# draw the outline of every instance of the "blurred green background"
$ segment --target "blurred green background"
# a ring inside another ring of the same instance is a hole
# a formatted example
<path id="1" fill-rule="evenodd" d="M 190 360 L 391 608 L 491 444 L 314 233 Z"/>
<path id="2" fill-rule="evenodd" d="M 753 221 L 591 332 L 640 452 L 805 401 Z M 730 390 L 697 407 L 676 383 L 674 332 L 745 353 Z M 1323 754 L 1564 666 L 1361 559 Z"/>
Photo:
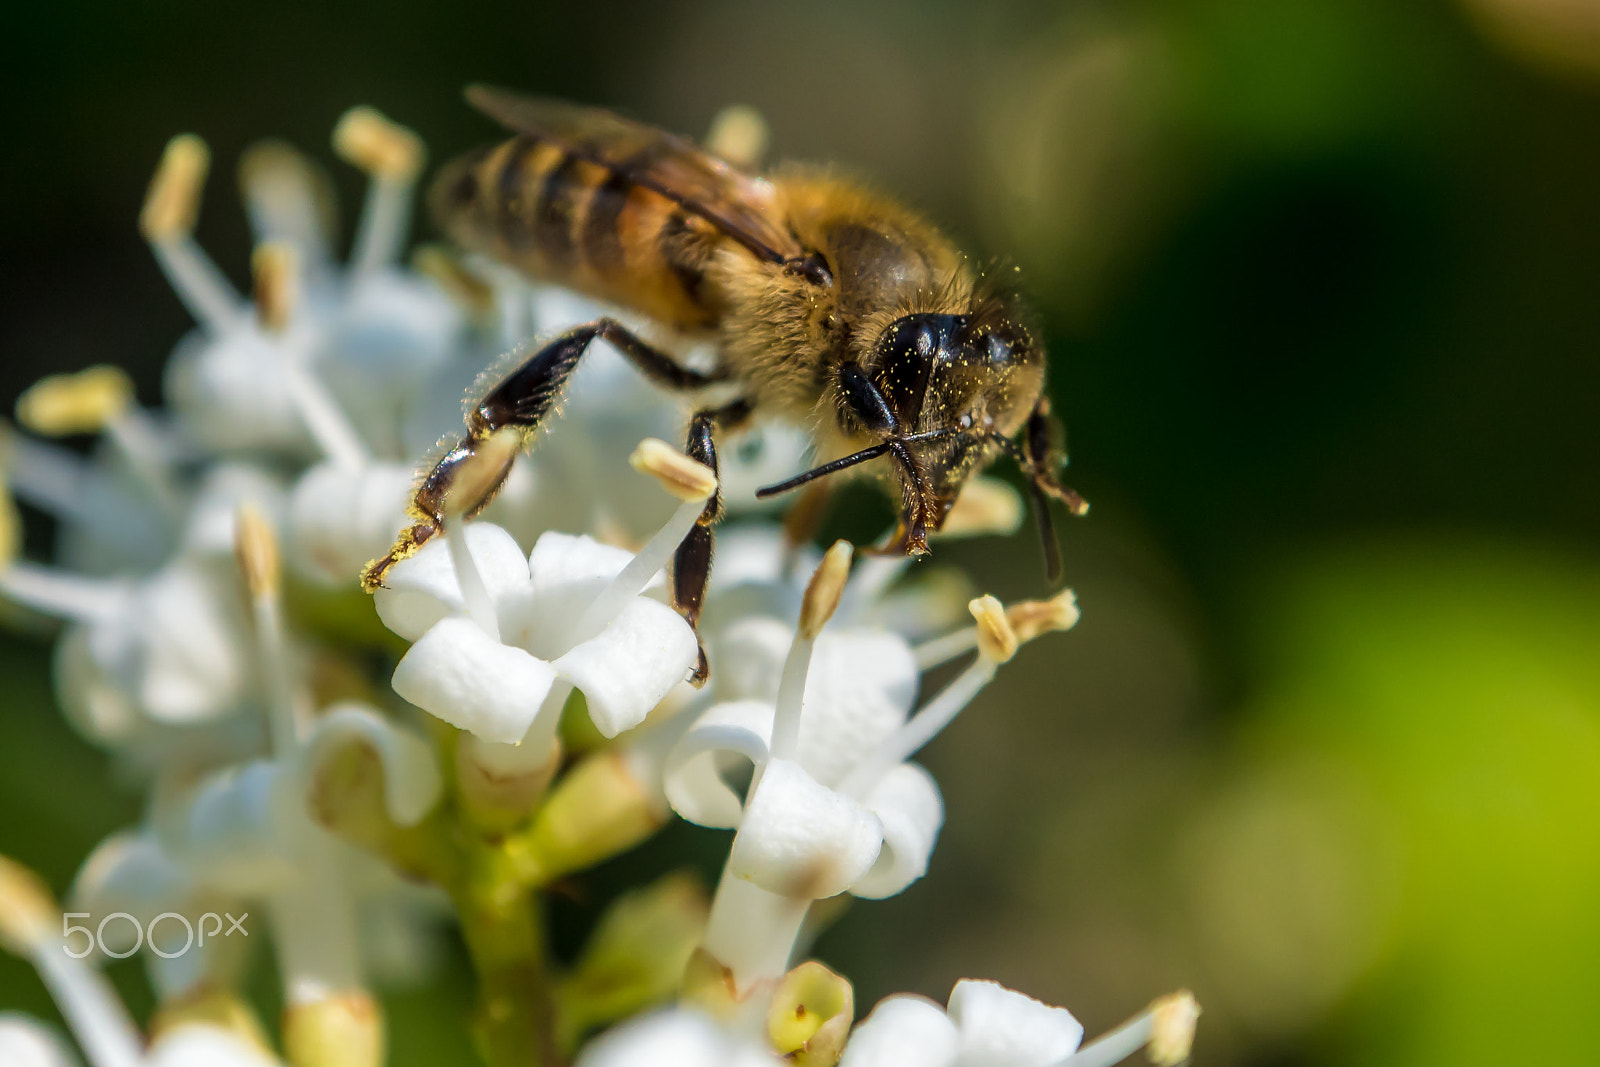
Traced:
<path id="1" fill-rule="evenodd" d="M 218 5 L 176 0 L 155 5 L 68 2 L 29 8 L 8 57 L 0 391 L 7 402 L 39 374 L 107 361 L 125 365 L 155 403 L 160 363 L 189 323 L 135 232 L 148 172 L 172 132 L 203 133 L 218 160 L 199 237 L 236 279 L 245 276 L 248 239 L 228 175 L 241 147 L 272 134 L 323 154 L 334 119 L 352 103 L 371 103 L 421 132 L 439 160 L 492 134 L 459 100 L 460 85 L 478 79 L 600 103 L 694 134 L 727 102 L 753 103 L 770 119 L 777 156 L 838 161 L 925 209 L 977 252 L 1016 263 L 1046 322 L 1077 485 L 1096 510 L 1066 529 L 1067 572 L 1085 610 L 1078 632 L 1020 656 L 984 700 L 926 754 L 947 796 L 948 824 L 929 877 L 895 901 L 856 904 L 817 949 L 856 980 L 859 1006 L 903 988 L 943 998 L 956 977 L 989 976 L 1070 1008 L 1098 1032 L 1164 990 L 1189 984 L 1204 1004 L 1196 1064 L 1465 1064 L 1583 1060 L 1600 982 L 1600 31 L 1594 0 L 1199 0 L 1099 3 L 518 4 Z M 138 818 L 138 798 L 108 781 L 106 760 L 70 735 L 51 709 L 43 635 L 0 643 L 0 851 L 36 864 L 60 890 L 103 834 Z M 466 972 L 453 956 L 432 986 L 395 995 L 396 1063 L 427 1063 L 461 1048 Z M 941 549 L 1003 597 L 1037 593 L 1036 551 L 1029 539 Z M 0 958 L 0 1006 L 51 1012 L 31 971 Z M 714 858 L 726 838 L 677 830 L 673 839 Z M 120 964 L 116 974 L 140 1006 L 137 970 Z M 354 205 L 360 181 L 343 171 L 343 203 Z"/>

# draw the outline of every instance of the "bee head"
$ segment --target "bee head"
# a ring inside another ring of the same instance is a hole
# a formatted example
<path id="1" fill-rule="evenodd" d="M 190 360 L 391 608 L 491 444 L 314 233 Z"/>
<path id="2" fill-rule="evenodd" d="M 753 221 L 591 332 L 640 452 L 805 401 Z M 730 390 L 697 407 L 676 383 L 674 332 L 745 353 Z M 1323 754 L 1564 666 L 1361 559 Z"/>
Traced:
<path id="1" fill-rule="evenodd" d="M 964 484 L 998 447 L 995 438 L 1014 438 L 1026 421 L 1043 388 L 1043 360 L 1026 329 L 1014 321 L 986 314 L 921 313 L 902 316 L 885 330 L 877 345 L 870 377 L 894 418 L 899 436 L 906 440 L 917 463 L 921 494 L 929 530 L 938 530 Z"/>

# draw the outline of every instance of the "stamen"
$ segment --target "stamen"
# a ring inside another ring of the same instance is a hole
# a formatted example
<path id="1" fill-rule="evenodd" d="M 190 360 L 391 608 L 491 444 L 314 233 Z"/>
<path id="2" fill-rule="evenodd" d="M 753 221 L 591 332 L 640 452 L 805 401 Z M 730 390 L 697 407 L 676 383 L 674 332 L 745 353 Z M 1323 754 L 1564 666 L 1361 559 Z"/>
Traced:
<path id="1" fill-rule="evenodd" d="M 7 598 L 54 617 L 89 623 L 107 619 L 115 614 L 129 588 L 122 581 L 77 575 L 50 567 L 19 561 L 0 572 L 0 590 Z"/>
<path id="2" fill-rule="evenodd" d="M 667 521 L 588 607 L 573 629 L 569 648 L 592 638 L 602 630 L 631 599 L 641 594 L 655 576 L 668 566 L 677 549 L 704 514 L 706 500 L 717 491 L 717 479 L 708 467 L 684 455 L 658 439 L 642 440 L 629 459 L 634 469 L 655 476 L 669 492 L 684 501 Z"/>
<path id="3" fill-rule="evenodd" d="M 267 241 L 257 246 L 252 254 L 253 298 L 258 318 L 263 328 L 272 332 L 280 332 L 288 326 L 299 300 L 299 255 L 294 246 L 282 241 Z"/>
<path id="4" fill-rule="evenodd" d="M 472 555 L 465 533 L 465 523 L 453 522 L 448 524 L 443 532 L 453 568 L 467 614 L 489 637 L 498 642 L 501 638 L 493 600 Z"/>
<path id="5" fill-rule="evenodd" d="M 194 317 L 214 333 L 222 333 L 238 321 L 238 297 L 229 282 L 193 240 L 192 232 L 209 163 L 209 152 L 201 138 L 188 133 L 170 140 L 151 184 L 140 219 L 141 227 L 172 287 Z"/>
<path id="6" fill-rule="evenodd" d="M 806 588 L 797 629 L 783 667 L 774 715 L 770 751 L 773 758 L 793 760 L 798 756 L 801 716 L 805 687 L 817 635 L 836 609 L 849 573 L 854 548 L 849 542 L 841 540 L 835 543 L 824 556 Z"/>
<path id="7" fill-rule="evenodd" d="M 655 438 L 648 438 L 641 441 L 629 458 L 630 465 L 636 470 L 657 478 L 668 492 L 686 502 L 703 502 L 711 497 L 717 490 L 717 478 L 710 468 L 686 455 L 665 442 Z"/>
<path id="8" fill-rule="evenodd" d="M 133 404 L 133 385 L 125 372 L 114 366 L 98 365 L 76 373 L 46 376 L 28 387 L 18 399 L 16 409 L 17 421 L 26 428 L 45 437 L 98 432 L 128 409 Z"/>
<path id="9" fill-rule="evenodd" d="M 1073 590 L 1067 588 L 1050 599 L 1039 601 L 1021 601 L 1007 607 L 1004 613 L 1019 643 L 1026 643 L 1046 633 L 1070 630 L 1077 622 L 1080 615 Z M 979 647 L 977 627 L 968 627 L 921 643 L 913 650 L 919 670 L 926 671 Z"/>
<path id="10" fill-rule="evenodd" d="M 202 139 L 192 133 L 174 136 L 167 144 L 148 191 L 140 216 L 140 227 L 145 238 L 153 243 L 160 243 L 188 235 L 192 232 L 198 212 L 202 190 L 209 167 L 209 150 Z"/>
<path id="11" fill-rule="evenodd" d="M 241 156 L 238 177 L 252 228 L 260 241 L 279 241 L 289 243 L 303 252 L 306 268 L 314 270 L 326 260 L 328 243 L 335 229 L 335 198 L 327 175 L 293 147 L 281 141 L 269 140 L 250 145 Z"/>
<path id="12" fill-rule="evenodd" d="M 1182 991 L 1154 1001 L 1147 1010 L 1049 1067 L 1112 1067 L 1147 1045 L 1149 1060 L 1160 1067 L 1176 1067 L 1188 1058 L 1200 1009 L 1192 994 Z"/>
<path id="13" fill-rule="evenodd" d="M 333 136 L 334 149 L 340 156 L 368 173 L 372 180 L 360 222 L 350 265 L 356 275 L 369 274 L 395 262 L 405 241 L 409 220 L 411 193 L 426 153 L 418 136 L 369 107 L 357 107 L 347 111 L 337 124 Z"/>
<path id="14" fill-rule="evenodd" d="M 143 1040 L 108 981 L 87 961 L 68 954 L 57 930 L 62 914 L 48 889 L 33 871 L 0 855 L 0 944 L 33 964 L 93 1067 L 139 1067 Z"/>
<path id="15" fill-rule="evenodd" d="M 759 168 L 764 157 L 769 139 L 768 126 L 759 111 L 747 105 L 737 104 L 724 107 L 713 119 L 703 146 L 711 153 L 742 169 L 751 170 Z"/>
<path id="16" fill-rule="evenodd" d="M 981 656 L 998 664 L 1007 662 L 1014 656 L 1019 646 L 1018 637 L 1007 618 L 1005 610 L 1000 601 L 991 595 L 985 595 L 970 602 L 969 609 L 977 622 L 977 644 Z"/>
<path id="17" fill-rule="evenodd" d="M 236 511 L 234 534 L 235 557 L 245 581 L 251 604 L 260 671 L 274 753 L 285 758 L 294 751 L 309 726 L 310 710 L 295 685 L 281 600 L 281 556 L 275 531 L 255 507 L 245 504 Z"/>
<path id="18" fill-rule="evenodd" d="M 1020 642 L 1026 643 L 1045 633 L 1070 630 L 1078 622 L 1080 615 L 1073 589 L 1066 589 L 1046 600 L 1017 602 L 1006 609 L 1006 617 Z"/>
<path id="19" fill-rule="evenodd" d="M 285 384 L 305 427 L 325 457 L 341 467 L 352 468 L 363 466 L 371 456 L 355 428 L 321 381 L 305 364 L 299 353 L 288 353 L 283 365 Z"/>
<path id="20" fill-rule="evenodd" d="M 445 538 L 452 565 L 468 616 L 495 641 L 500 641 L 498 618 L 493 599 L 472 554 L 465 532 L 467 515 L 477 508 L 504 476 L 522 443 L 521 432 L 511 428 L 503 428 L 474 443 L 469 458 L 457 469 L 454 481 L 444 500 Z"/>

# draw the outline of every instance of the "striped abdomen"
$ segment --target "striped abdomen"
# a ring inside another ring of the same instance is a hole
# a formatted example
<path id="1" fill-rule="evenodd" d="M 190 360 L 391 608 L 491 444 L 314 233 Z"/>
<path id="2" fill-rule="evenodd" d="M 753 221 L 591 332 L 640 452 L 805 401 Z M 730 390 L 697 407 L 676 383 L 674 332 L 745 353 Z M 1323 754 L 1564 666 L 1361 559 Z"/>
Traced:
<path id="1" fill-rule="evenodd" d="M 458 243 L 508 264 L 533 277 L 565 285 L 620 304 L 684 329 L 705 328 L 715 323 L 714 302 L 705 281 L 705 267 L 723 236 L 703 219 L 687 214 L 670 199 L 636 184 L 607 167 L 576 156 L 549 140 L 523 135 L 453 163 L 440 174 L 431 197 L 438 224 Z"/>

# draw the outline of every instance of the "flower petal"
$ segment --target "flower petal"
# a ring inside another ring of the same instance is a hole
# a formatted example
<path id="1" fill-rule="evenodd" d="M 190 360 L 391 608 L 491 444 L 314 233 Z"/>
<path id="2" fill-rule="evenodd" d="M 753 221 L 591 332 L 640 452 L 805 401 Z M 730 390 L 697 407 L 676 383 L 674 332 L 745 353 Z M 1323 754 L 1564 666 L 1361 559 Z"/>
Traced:
<path id="1" fill-rule="evenodd" d="M 391 682 L 396 694 L 441 719 L 486 740 L 514 744 L 523 738 L 557 676 L 551 665 L 518 648 L 498 643 L 464 615 L 442 618 L 417 641 L 397 665 Z"/>
<path id="2" fill-rule="evenodd" d="M 960 1034 L 962 1067 L 1044 1067 L 1075 1052 L 1083 1038 L 1083 1027 L 1066 1009 L 1051 1006 L 991 981 L 970 979 L 957 982 L 947 1003 L 949 1014 Z"/>
<path id="3" fill-rule="evenodd" d="M 590 1043 L 577 1058 L 576 1067 L 775 1067 L 782 1062 L 751 1040 L 729 1031 L 708 1017 L 692 1009 L 672 1008 L 635 1018 L 612 1029 Z"/>
<path id="4" fill-rule="evenodd" d="M 642 597 L 633 599 L 598 636 L 575 647 L 553 663 L 554 669 L 584 693 L 592 722 L 603 736 L 610 738 L 639 724 L 678 682 L 682 681 L 697 661 L 698 647 L 693 630 L 671 607 Z"/>
<path id="5" fill-rule="evenodd" d="M 848 890 L 868 871 L 877 857 L 883 843 L 882 828 L 876 817 L 849 796 L 821 785 L 795 761 L 769 759 L 747 804 L 729 856 L 728 871 L 776 894 L 812 899 L 826 898 Z"/>
<path id="6" fill-rule="evenodd" d="M 955 1063 L 959 1047 L 959 1037 L 955 1025 L 938 1005 L 922 997 L 909 994 L 897 994 L 881 1000 L 851 1034 L 838 1067 L 950 1067 Z"/>
<path id="7" fill-rule="evenodd" d="M 722 776 L 740 760 L 748 760 L 754 770 L 766 762 L 774 712 L 772 705 L 751 701 L 717 704 L 706 710 L 669 753 L 663 771 L 663 790 L 673 808 L 682 818 L 700 825 L 717 828 L 736 828 L 743 815 L 743 799 Z"/>
<path id="8" fill-rule="evenodd" d="M 147 830 L 135 831 L 129 830 L 116 833 L 102 841 L 87 858 L 75 878 L 69 899 L 76 908 L 98 916 L 123 911 L 134 915 L 141 927 L 147 927 L 155 916 L 168 909 L 183 909 L 195 889 L 190 879 L 165 853 L 155 835 Z M 120 936 L 126 924 L 109 924 L 102 937 Z"/>
<path id="9" fill-rule="evenodd" d="M 61 1035 L 43 1023 L 21 1013 L 8 1011 L 0 1014 L 0 1063 L 12 1067 L 78 1067 L 79 1061 Z"/>
<path id="10" fill-rule="evenodd" d="M 442 782 L 430 747 L 422 737 L 391 722 L 375 709 L 355 702 L 343 702 L 331 706 L 316 719 L 310 736 L 301 751 L 307 779 L 314 774 L 320 761 L 346 744 L 365 745 L 375 752 L 382 767 L 385 805 L 390 817 L 399 825 L 412 826 L 419 822 L 436 803 L 442 790 Z"/>
<path id="11" fill-rule="evenodd" d="M 409 558 L 396 563 L 385 576 L 385 587 L 376 592 L 373 599 L 380 618 L 390 630 L 414 642 L 446 615 L 464 610 L 464 604 L 444 537 L 435 537 Z M 509 533 L 491 524 L 476 521 L 463 527 L 473 557 L 491 597 L 499 598 L 511 589 L 527 584 L 528 570 L 521 549 Z"/>
<path id="12" fill-rule="evenodd" d="M 885 846 L 870 871 L 852 890 L 856 896 L 879 899 L 897 894 L 924 875 L 942 824 L 944 812 L 941 794 L 931 774 L 917 764 L 905 763 L 895 766 L 873 787 L 864 800 L 864 804 L 882 823 Z"/>
<path id="13" fill-rule="evenodd" d="M 156 1038 L 144 1061 L 145 1067 L 279 1067 L 280 1062 L 240 1036 L 219 1027 L 204 1023 L 185 1023 L 166 1031 Z"/>

